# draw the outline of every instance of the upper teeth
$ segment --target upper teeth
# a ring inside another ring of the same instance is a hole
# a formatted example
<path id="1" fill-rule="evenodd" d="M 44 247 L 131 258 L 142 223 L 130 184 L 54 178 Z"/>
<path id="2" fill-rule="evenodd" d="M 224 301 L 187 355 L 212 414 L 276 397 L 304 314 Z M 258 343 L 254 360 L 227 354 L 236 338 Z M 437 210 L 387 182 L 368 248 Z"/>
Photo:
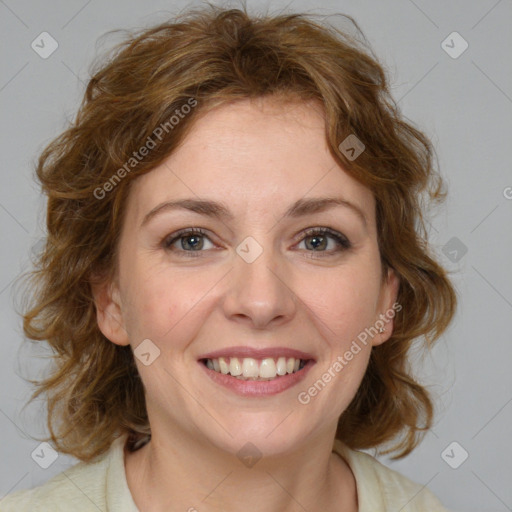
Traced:
<path id="1" fill-rule="evenodd" d="M 281 357 L 276 359 L 272 358 L 267 358 L 260 360 L 252 358 L 220 357 L 213 359 L 207 359 L 206 364 L 209 369 L 225 374 L 231 374 L 231 375 L 245 380 L 249 378 L 274 379 L 277 375 L 282 376 L 288 373 L 293 373 L 299 370 L 301 363 L 301 359 Z"/>

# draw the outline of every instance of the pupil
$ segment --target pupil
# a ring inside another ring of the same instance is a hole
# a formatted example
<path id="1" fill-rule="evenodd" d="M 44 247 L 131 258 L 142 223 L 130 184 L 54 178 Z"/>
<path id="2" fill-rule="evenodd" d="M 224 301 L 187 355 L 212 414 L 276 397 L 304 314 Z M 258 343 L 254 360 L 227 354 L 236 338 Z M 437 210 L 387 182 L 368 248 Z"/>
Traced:
<path id="1" fill-rule="evenodd" d="M 310 239 L 318 241 L 320 239 L 324 239 L 324 237 L 315 236 Z M 315 250 L 319 247 L 314 243 L 312 243 L 314 251 Z M 324 245 L 322 244 L 325 243 L 325 240 L 322 240 L 322 242 L 320 242 L 320 245 Z"/>
<path id="2" fill-rule="evenodd" d="M 196 242 L 201 242 L 201 237 L 196 235 L 192 235 L 184 238 L 187 242 L 186 243 L 193 249 L 197 249 L 198 245 L 193 244 L 195 243 L 190 244 L 189 240 L 196 240 Z M 199 243 L 199 248 L 203 247 L 201 246 L 203 245 Z"/>
<path id="3" fill-rule="evenodd" d="M 186 243 L 189 247 L 193 249 L 202 248 L 201 237 L 197 235 L 190 235 L 192 236 L 185 237 Z M 317 250 L 321 245 L 324 249 L 325 241 L 325 237 L 319 236 L 312 236 L 311 239 L 310 245 L 312 245 L 314 250 Z M 192 240 L 192 243 L 189 241 Z"/>

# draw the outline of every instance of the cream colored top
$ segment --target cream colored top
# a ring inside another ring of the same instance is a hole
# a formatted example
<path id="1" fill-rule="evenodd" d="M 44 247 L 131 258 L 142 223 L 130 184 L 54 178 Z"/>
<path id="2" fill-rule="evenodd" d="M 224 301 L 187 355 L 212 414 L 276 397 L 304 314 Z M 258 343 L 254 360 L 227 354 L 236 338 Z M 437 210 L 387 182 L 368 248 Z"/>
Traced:
<path id="1" fill-rule="evenodd" d="M 140 512 L 134 502 L 127 483 L 124 462 L 124 446 L 127 438 L 124 434 L 112 443 L 110 450 L 89 464 L 81 462 L 58 474 L 44 484 L 29 490 L 19 490 L 4 497 L 0 502 L 0 512 Z M 399 473 L 383 465 L 369 454 L 349 449 L 336 439 L 333 450 L 343 457 L 350 467 L 355 477 L 357 488 L 359 507 L 359 512 L 449 512 L 428 489 L 410 480 Z"/>

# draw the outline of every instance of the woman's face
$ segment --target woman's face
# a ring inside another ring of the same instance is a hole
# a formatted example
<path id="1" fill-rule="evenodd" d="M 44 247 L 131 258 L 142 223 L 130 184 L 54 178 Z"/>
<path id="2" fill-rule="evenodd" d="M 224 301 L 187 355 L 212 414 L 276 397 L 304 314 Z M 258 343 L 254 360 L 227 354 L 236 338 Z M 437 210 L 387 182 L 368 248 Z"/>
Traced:
<path id="1" fill-rule="evenodd" d="M 247 100 L 214 109 L 199 119 L 181 146 L 161 165 L 135 181 L 129 197 L 121 236 L 117 280 L 106 295 L 97 294 L 99 327 L 114 344 L 131 344 L 145 389 L 150 424 L 154 433 L 180 432 L 234 453 L 249 441 L 265 454 L 282 453 L 321 435 L 333 437 L 337 420 L 353 398 L 365 372 L 372 345 L 384 342 L 391 335 L 393 306 L 399 284 L 391 271 L 383 282 L 378 248 L 373 194 L 339 167 L 327 149 L 322 112 L 313 104 L 297 103 L 284 105 L 267 99 L 252 101 Z M 256 375 L 270 376 L 265 381 L 250 379 Z M 202 233 L 183 233 L 191 228 L 201 229 Z M 248 380 L 230 375 L 242 372 Z M 386 332 L 374 334 L 384 323 Z M 180 200 L 182 207 L 170 206 Z"/>

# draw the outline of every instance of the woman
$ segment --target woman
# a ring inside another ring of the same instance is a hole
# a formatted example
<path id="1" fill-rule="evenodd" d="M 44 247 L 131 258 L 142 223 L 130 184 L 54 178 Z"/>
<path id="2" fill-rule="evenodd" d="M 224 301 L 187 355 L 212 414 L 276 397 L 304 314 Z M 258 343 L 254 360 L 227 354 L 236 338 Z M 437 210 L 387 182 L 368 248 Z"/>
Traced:
<path id="1" fill-rule="evenodd" d="M 445 273 L 430 253 L 423 225 L 421 198 L 441 199 L 442 183 L 432 164 L 433 150 L 426 136 L 403 120 L 392 101 L 383 69 L 360 40 L 303 15 L 250 16 L 244 11 L 207 7 L 129 37 L 91 78 L 75 122 L 42 153 L 36 172 L 48 197 L 47 243 L 31 282 L 34 300 L 23 321 L 26 336 L 47 341 L 56 352 L 53 373 L 38 385 L 33 397 L 47 395 L 49 437 L 56 449 L 83 461 L 37 488 L 13 493 L 0 502 L 0 510 L 219 511 L 444 511 L 433 493 L 383 465 L 360 449 L 377 448 L 398 458 L 410 454 L 433 421 L 433 406 L 428 393 L 409 372 L 408 353 L 414 339 L 421 338 L 429 348 L 452 320 L 457 297 Z"/>

